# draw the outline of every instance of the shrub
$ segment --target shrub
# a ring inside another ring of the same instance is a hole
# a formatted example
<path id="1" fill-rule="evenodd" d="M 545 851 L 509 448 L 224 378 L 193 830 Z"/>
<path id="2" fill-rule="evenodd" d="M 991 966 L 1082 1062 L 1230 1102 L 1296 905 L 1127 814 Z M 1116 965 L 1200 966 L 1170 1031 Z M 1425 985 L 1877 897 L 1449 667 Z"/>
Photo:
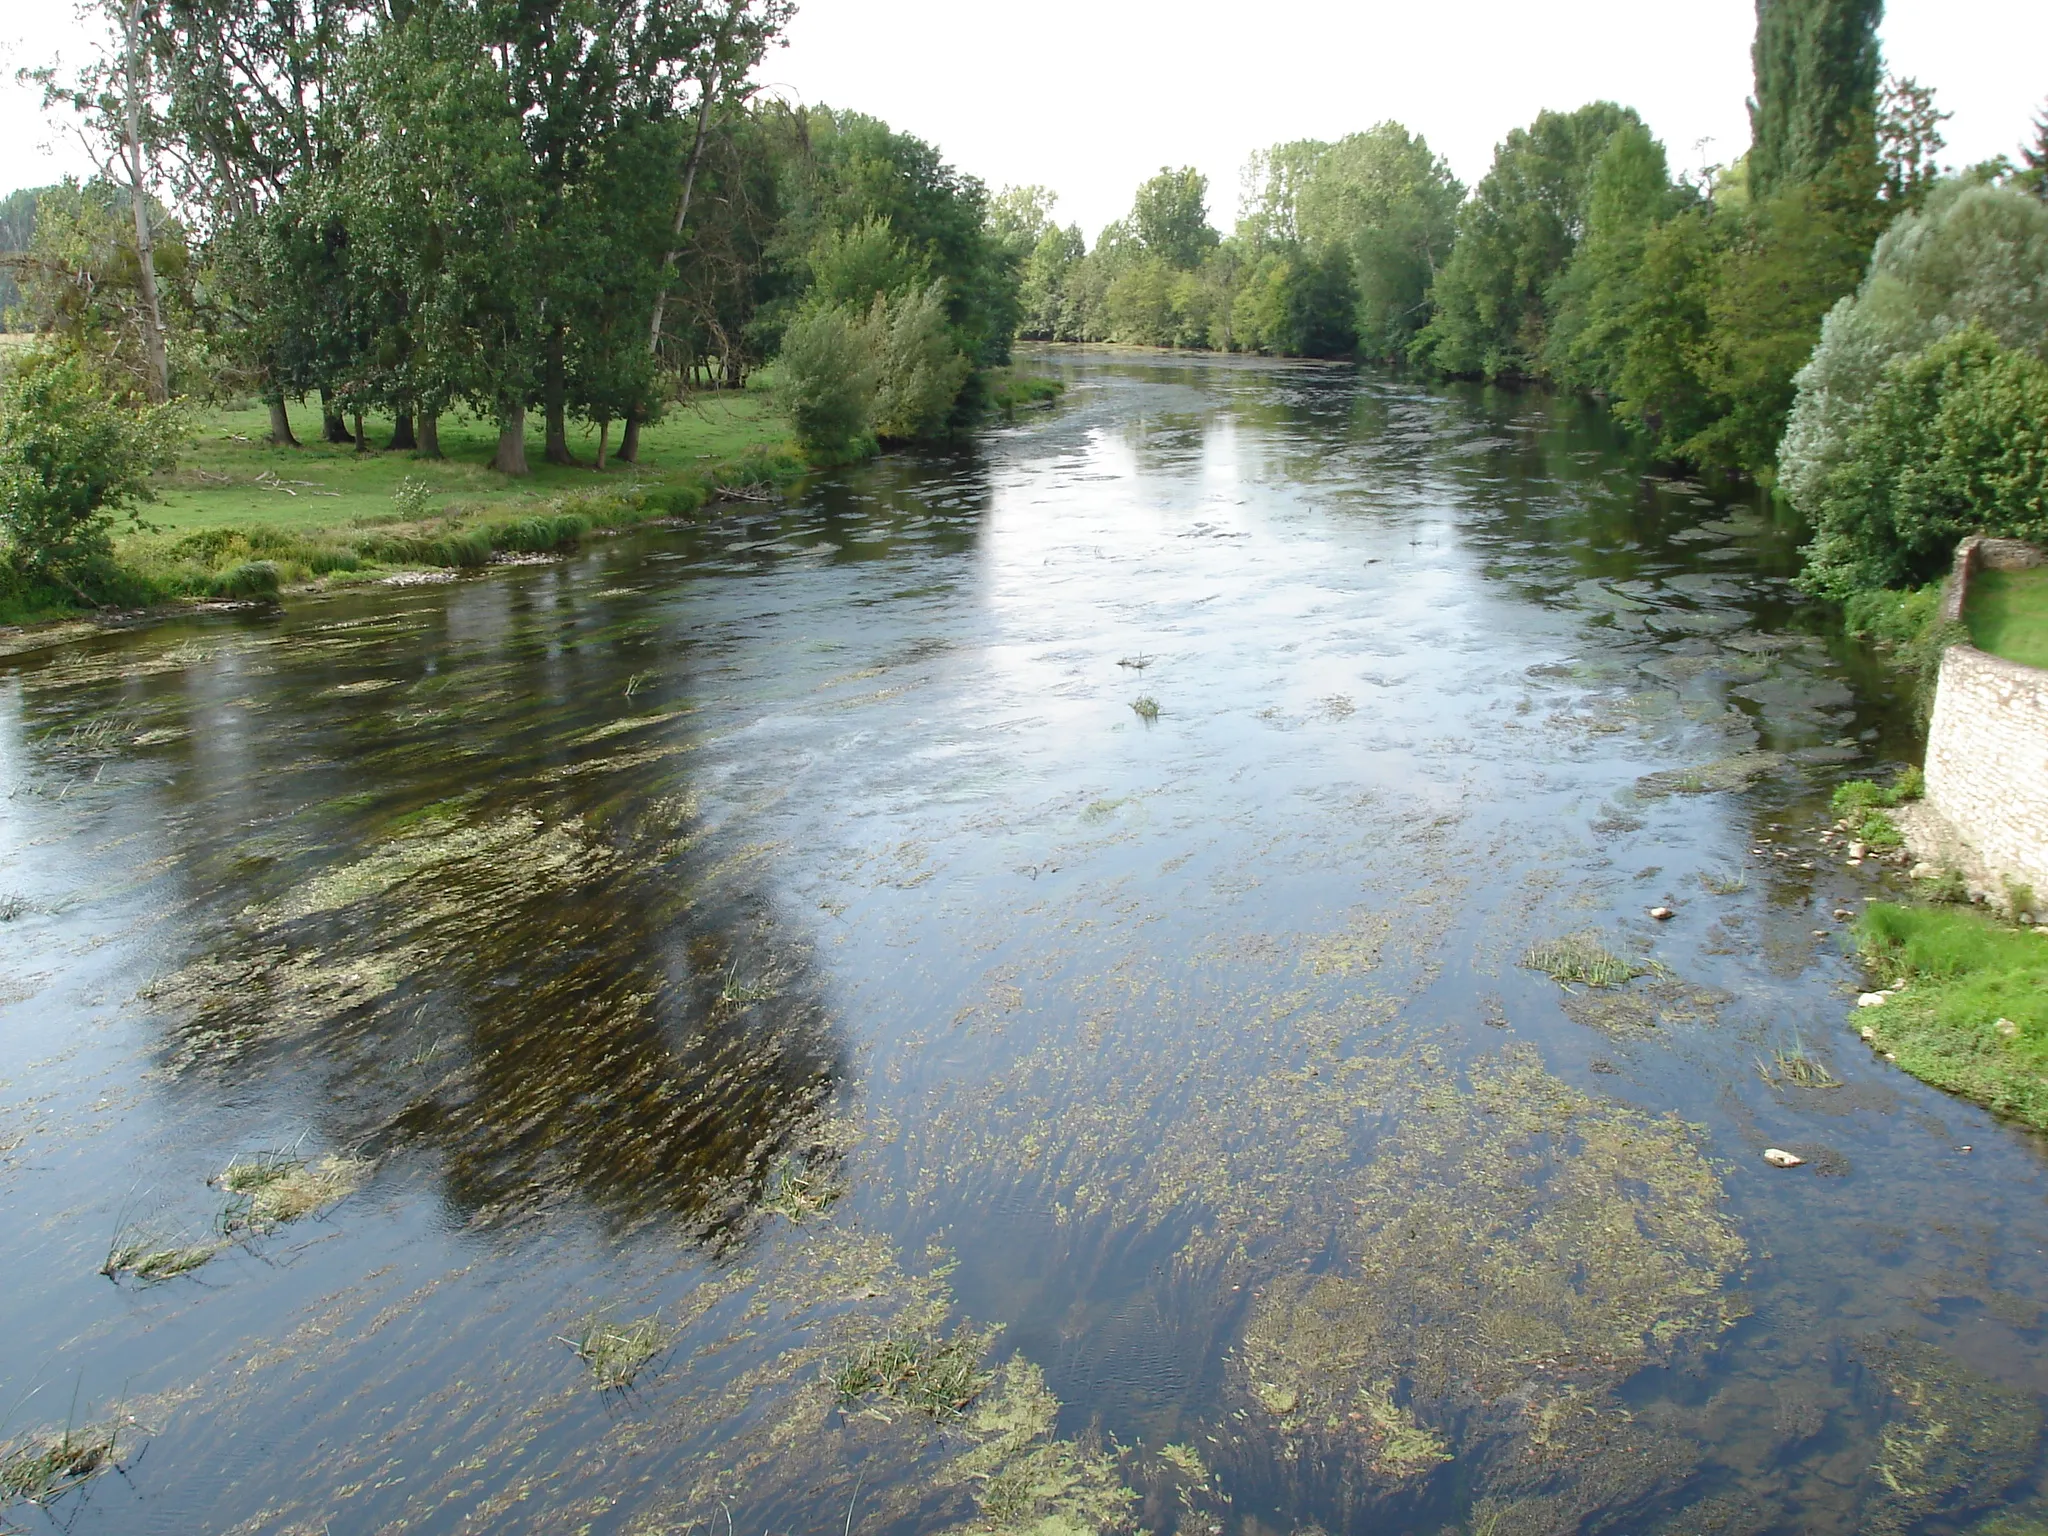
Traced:
<path id="1" fill-rule="evenodd" d="M 876 380 L 875 362 L 865 332 L 837 305 L 812 309 L 792 323 L 783 337 L 778 398 L 800 443 L 813 454 L 828 458 L 854 457 L 869 441 Z"/>
<path id="2" fill-rule="evenodd" d="M 0 384 L 0 529 L 10 541 L 12 562 L 32 580 L 58 584 L 89 600 L 88 585 L 111 570 L 113 524 L 121 513 L 139 525 L 138 504 L 150 500 L 149 474 L 170 464 L 184 431 L 175 406 L 134 409 L 111 399 L 107 385 L 82 357 L 33 350 L 18 358 Z"/>
<path id="3" fill-rule="evenodd" d="M 884 440 L 908 440 L 933 435 L 943 426 L 972 367 L 955 345 L 947 324 L 942 282 L 912 285 L 894 299 L 876 298 L 868 318 L 866 339 L 874 360 L 875 396 L 870 419 L 873 432 Z"/>
<path id="4" fill-rule="evenodd" d="M 1841 597 L 1868 588 L 1894 588 L 1928 580 L 1948 566 L 1957 540 L 1973 531 L 2036 540 L 2048 537 L 2048 365 L 2027 353 L 2005 348 L 1985 329 L 1972 325 L 1889 370 L 1849 434 L 1838 462 L 1819 477 L 1805 499 L 1816 529 L 1803 582 L 1818 591 Z"/>
<path id="5" fill-rule="evenodd" d="M 410 519 L 424 517 L 436 489 L 427 481 L 418 477 L 408 476 L 400 480 L 391 497 L 401 515 Z"/>
<path id="6" fill-rule="evenodd" d="M 280 586 L 280 574 L 278 566 L 270 560 L 243 561 L 215 577 L 211 585 L 211 596 L 225 599 L 243 599 L 257 597 L 276 597 Z"/>

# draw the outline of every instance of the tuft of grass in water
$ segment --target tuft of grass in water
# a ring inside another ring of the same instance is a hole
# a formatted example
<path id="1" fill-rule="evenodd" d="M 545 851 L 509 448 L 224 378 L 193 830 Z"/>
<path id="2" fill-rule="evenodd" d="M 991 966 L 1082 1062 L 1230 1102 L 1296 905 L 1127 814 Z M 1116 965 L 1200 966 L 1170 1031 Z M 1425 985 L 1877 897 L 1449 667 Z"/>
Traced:
<path id="1" fill-rule="evenodd" d="M 760 1203 L 760 1209 L 782 1215 L 793 1225 L 798 1225 L 824 1212 L 847 1192 L 845 1183 L 832 1174 L 820 1172 L 792 1158 L 785 1161 L 771 1173 L 767 1191 Z"/>
<path id="2" fill-rule="evenodd" d="M 677 1332 L 652 1315 L 620 1325 L 612 1322 L 606 1315 L 599 1314 L 585 1320 L 574 1335 L 560 1337 L 589 1368 L 599 1388 L 606 1390 L 624 1390 L 631 1387 L 641 1372 L 673 1342 Z"/>
<path id="3" fill-rule="evenodd" d="M 1544 972 L 1562 984 L 1577 983 L 1595 987 L 1619 986 L 1639 976 L 1651 974 L 1658 969 L 1654 964 L 1625 957 L 1609 950 L 1596 934 L 1585 932 L 1535 945 L 1522 957 L 1521 965 Z"/>
<path id="4" fill-rule="evenodd" d="M 235 1160 L 210 1182 L 229 1196 L 218 1222 L 223 1237 L 264 1233 L 334 1204 L 358 1188 L 367 1172 L 367 1165 L 358 1160 L 330 1155 L 314 1161 L 299 1157 L 292 1148 L 263 1152 L 246 1161 Z"/>
<path id="5" fill-rule="evenodd" d="M 184 1244 L 169 1240 L 146 1228 L 127 1226 L 117 1233 L 99 1272 L 112 1280 L 128 1274 L 147 1282 L 164 1281 L 192 1272 L 214 1257 L 220 1250 L 217 1244 Z"/>
<path id="6" fill-rule="evenodd" d="M 1151 665 L 1155 659 L 1141 652 L 1133 656 L 1121 658 L 1118 663 L 1119 667 L 1134 670 L 1141 673 Z"/>
<path id="7" fill-rule="evenodd" d="M 23 1501 L 38 1505 L 46 1503 L 113 1466 L 118 1430 L 111 1424 L 77 1429 L 67 1428 L 61 1435 L 44 1437 L 16 1445 L 0 1458 L 0 1499 Z"/>
<path id="8" fill-rule="evenodd" d="M 1775 1050 L 1769 1062 L 1758 1057 L 1756 1063 L 1759 1074 L 1766 1083 L 1775 1086 L 1785 1085 L 1814 1090 L 1829 1089 L 1841 1086 L 1841 1081 L 1818 1059 L 1805 1052 L 1803 1043 L 1795 1032 L 1792 1048 Z"/>
<path id="9" fill-rule="evenodd" d="M 750 979 L 742 979 L 739 973 L 739 964 L 736 959 L 724 973 L 717 1001 L 719 1005 L 732 1007 L 745 1006 L 774 999 L 778 994 L 774 979 L 766 975 Z"/>
<path id="10" fill-rule="evenodd" d="M 931 1334 L 894 1334 L 867 1345 L 833 1371 L 830 1380 L 843 1404 L 883 1398 L 942 1421 L 958 1417 L 976 1398 L 994 1375 L 979 1368 L 985 1341 L 963 1328 L 947 1339 Z"/>
<path id="11" fill-rule="evenodd" d="M 26 914 L 31 908 L 31 904 L 27 898 L 17 893 L 10 893 L 5 895 L 0 895 L 0 922 L 10 922 Z"/>
<path id="12" fill-rule="evenodd" d="M 1854 1021 L 1872 1045 L 1916 1077 L 2041 1129 L 2048 1129 L 2048 938 L 1966 906 L 1906 906 L 1873 902 L 1855 930 L 1864 961 L 1875 980 L 1907 983 L 1881 1007 L 1857 1010 Z"/>
<path id="13" fill-rule="evenodd" d="M 1158 702 L 1148 695 L 1142 695 L 1132 702 L 1131 707 L 1138 716 L 1149 723 L 1155 721 L 1161 712 Z"/>
<path id="14" fill-rule="evenodd" d="M 1701 886 L 1711 894 L 1726 896 L 1739 894 L 1746 890 L 1748 884 L 1746 874 L 1741 871 L 1707 871 L 1699 876 Z"/>

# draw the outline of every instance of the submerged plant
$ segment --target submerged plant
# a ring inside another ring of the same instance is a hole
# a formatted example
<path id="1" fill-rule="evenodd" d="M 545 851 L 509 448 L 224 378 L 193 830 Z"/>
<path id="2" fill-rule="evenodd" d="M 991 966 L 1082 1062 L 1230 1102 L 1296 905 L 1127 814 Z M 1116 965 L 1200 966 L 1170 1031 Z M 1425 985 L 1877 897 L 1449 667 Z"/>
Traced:
<path id="1" fill-rule="evenodd" d="M 846 1193 L 845 1183 L 831 1174 L 823 1174 L 795 1159 L 788 1159 L 771 1173 L 768 1192 L 760 1202 L 760 1209 L 781 1214 L 795 1226 L 822 1213 Z"/>
<path id="2" fill-rule="evenodd" d="M 739 962 L 735 959 L 724 974 L 717 1002 L 725 1007 L 744 1006 L 774 999 L 778 994 L 773 977 L 765 975 L 744 981 L 739 974 Z"/>
<path id="3" fill-rule="evenodd" d="M 30 1440 L 13 1447 L 0 1460 L 0 1498 L 43 1505 L 113 1466 L 118 1430 L 111 1424 L 77 1429 L 67 1428 L 59 1435 Z"/>
<path id="4" fill-rule="evenodd" d="M 261 1152 L 248 1161 L 236 1160 L 210 1182 L 230 1196 L 217 1223 L 224 1237 L 263 1233 L 304 1217 L 339 1201 L 358 1188 L 367 1173 L 367 1165 L 359 1160 L 329 1155 L 311 1162 L 290 1149 Z"/>
<path id="5" fill-rule="evenodd" d="M 1157 702 L 1148 695 L 1142 695 L 1132 702 L 1131 707 L 1138 716 L 1149 723 L 1156 720 L 1161 712 Z"/>
<path id="6" fill-rule="evenodd" d="M 1803 1044 L 1796 1033 L 1791 1050 L 1781 1049 L 1774 1051 L 1769 1063 L 1758 1057 L 1756 1064 L 1760 1077 L 1771 1086 L 1787 1085 L 1809 1089 L 1830 1089 L 1843 1085 L 1822 1061 L 1805 1052 Z"/>
<path id="7" fill-rule="evenodd" d="M 1705 871 L 1699 876 L 1701 886 L 1711 894 L 1725 896 L 1739 894 L 1747 889 L 1747 878 L 1745 872 L 1739 871 Z"/>
<path id="8" fill-rule="evenodd" d="M 1543 971 L 1562 984 L 1577 983 L 1597 987 L 1620 986 L 1637 977 L 1654 973 L 1659 968 L 1652 963 L 1621 956 L 1608 949 L 1596 934 L 1583 932 L 1535 945 L 1524 956 L 1521 962 L 1527 968 Z"/>
<path id="9" fill-rule="evenodd" d="M 643 1369 L 673 1342 L 677 1331 L 661 1322 L 657 1315 L 640 1318 L 622 1325 L 614 1324 L 605 1314 L 599 1314 L 585 1320 L 573 1336 L 559 1336 L 590 1369 L 600 1389 L 623 1390 L 631 1387 Z"/>
<path id="10" fill-rule="evenodd" d="M 931 1334 L 893 1334 L 865 1346 L 832 1372 L 831 1383 L 843 1403 L 884 1398 L 941 1420 L 956 1418 L 971 1404 L 993 1377 L 979 1366 L 987 1340 L 963 1328 L 947 1339 Z"/>
<path id="11" fill-rule="evenodd" d="M 125 1274 L 149 1282 L 167 1280 L 192 1272 L 211 1259 L 220 1250 L 217 1244 L 190 1245 L 168 1240 L 152 1230 L 129 1225 L 116 1234 L 99 1273 L 111 1279 L 118 1279 Z"/>

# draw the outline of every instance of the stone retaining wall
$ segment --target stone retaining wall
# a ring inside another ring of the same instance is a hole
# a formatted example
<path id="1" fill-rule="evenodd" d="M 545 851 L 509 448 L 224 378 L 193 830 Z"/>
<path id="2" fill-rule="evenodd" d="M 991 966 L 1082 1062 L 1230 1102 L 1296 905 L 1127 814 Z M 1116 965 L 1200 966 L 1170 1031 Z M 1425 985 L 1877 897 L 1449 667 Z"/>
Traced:
<path id="1" fill-rule="evenodd" d="M 2038 898 L 2048 899 L 2048 672 L 1990 655 L 1967 644 L 1954 644 L 1943 652 L 1926 756 L 1927 807 L 1947 826 L 1943 830 L 1977 855 L 1967 872 L 1989 883 L 2009 880 L 2032 885 Z M 2017 541 L 1974 538 L 1962 542 L 1944 601 L 1944 618 L 1961 619 L 1971 573 L 1977 569 L 2022 569 L 2048 563 L 2043 551 Z M 1937 857 L 1933 848 L 1914 848 L 1924 857 Z M 1993 887 L 1987 894 L 2002 901 L 2003 890 Z"/>

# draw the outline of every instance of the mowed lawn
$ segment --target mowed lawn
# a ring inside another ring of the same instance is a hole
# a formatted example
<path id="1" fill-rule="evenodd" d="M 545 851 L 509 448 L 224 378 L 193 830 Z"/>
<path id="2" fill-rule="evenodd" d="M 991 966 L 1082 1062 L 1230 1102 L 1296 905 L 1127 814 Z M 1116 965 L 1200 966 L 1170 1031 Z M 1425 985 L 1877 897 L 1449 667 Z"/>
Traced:
<path id="1" fill-rule="evenodd" d="M 2031 666 L 2048 668 L 2048 567 L 2016 571 L 1981 570 L 1970 578 L 1965 619 L 1975 645 L 1982 650 Z"/>
<path id="2" fill-rule="evenodd" d="M 276 448 L 265 442 L 269 420 L 264 408 L 194 411 L 194 433 L 174 469 L 157 480 L 158 500 L 141 510 L 148 524 L 180 535 L 209 528 L 266 526 L 304 534 L 321 528 L 362 527 L 405 518 L 393 495 L 408 477 L 432 487 L 431 513 L 517 512 L 568 496 L 656 484 L 788 439 L 789 432 L 767 389 L 706 393 L 671 408 L 662 422 L 643 431 L 638 464 L 608 463 L 603 473 L 595 470 L 597 431 L 573 423 L 569 442 L 579 466 L 545 464 L 540 417 L 530 415 L 527 451 L 533 474 L 519 479 L 489 469 L 496 447 L 496 424 L 453 412 L 440 420 L 441 461 L 377 447 L 391 436 L 389 421 L 368 422 L 369 453 L 323 442 L 318 406 L 293 405 L 290 414 L 300 448 Z M 620 428 L 613 426 L 610 447 L 615 450 Z"/>

